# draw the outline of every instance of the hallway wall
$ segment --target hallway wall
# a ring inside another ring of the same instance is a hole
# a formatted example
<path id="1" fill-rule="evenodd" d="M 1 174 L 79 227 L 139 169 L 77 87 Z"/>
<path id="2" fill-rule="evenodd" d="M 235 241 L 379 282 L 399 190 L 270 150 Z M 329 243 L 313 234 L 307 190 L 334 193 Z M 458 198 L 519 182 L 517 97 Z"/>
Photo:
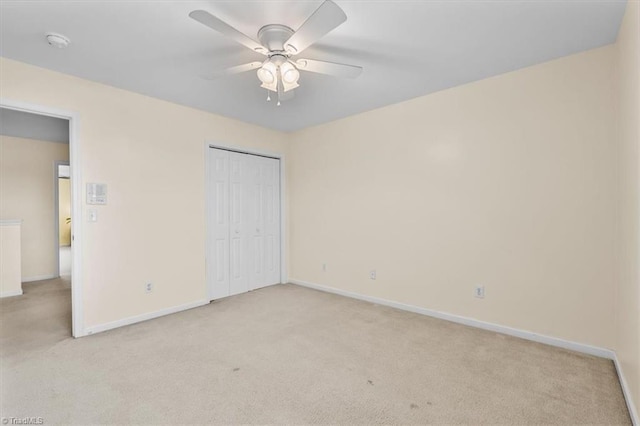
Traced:
<path id="1" fill-rule="evenodd" d="M 55 234 L 57 230 L 54 222 L 55 214 L 55 161 L 69 161 L 69 144 L 5 136 L 0 134 L 0 219 L 6 220 L 15 219 L 22 219 L 21 255 L 22 259 L 22 281 L 30 281 L 55 277 L 57 270 L 55 246 Z"/>

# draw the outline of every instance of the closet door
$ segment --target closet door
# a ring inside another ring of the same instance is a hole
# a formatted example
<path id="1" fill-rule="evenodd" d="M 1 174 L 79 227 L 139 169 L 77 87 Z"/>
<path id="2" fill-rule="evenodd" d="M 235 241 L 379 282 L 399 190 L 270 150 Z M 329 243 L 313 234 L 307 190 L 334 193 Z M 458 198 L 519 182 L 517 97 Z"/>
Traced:
<path id="1" fill-rule="evenodd" d="M 207 273 L 210 296 L 212 300 L 228 296 L 230 292 L 229 282 L 229 250 L 230 244 L 229 237 L 230 233 L 229 214 L 229 151 L 215 149 L 209 149 L 209 192 L 207 202 L 209 207 L 208 228 L 208 238 Z"/>
<path id="2" fill-rule="evenodd" d="M 208 229 L 207 278 L 212 300 L 245 292 L 280 282 L 280 160 L 210 148 L 209 153 L 209 160 Z"/>
<path id="3" fill-rule="evenodd" d="M 248 224 L 251 200 L 249 194 L 249 173 L 251 162 L 248 154 L 229 152 L 230 174 L 230 194 L 229 198 L 230 220 L 230 296 L 249 291 L 248 268 L 248 246 L 250 231 Z"/>
<path id="4" fill-rule="evenodd" d="M 251 163 L 250 182 L 251 180 L 250 201 L 249 209 L 250 211 L 250 240 L 249 244 L 250 250 L 250 260 L 249 264 L 250 272 L 250 290 L 262 287 L 264 282 L 264 239 L 261 231 L 262 217 L 264 213 L 264 203 L 263 199 L 264 193 L 264 183 L 262 177 L 262 157 L 252 156 L 248 156 Z"/>
<path id="5" fill-rule="evenodd" d="M 279 160 L 275 159 L 255 156 L 253 160 L 252 173 L 251 208 L 251 226 L 252 234 L 250 246 L 251 250 L 251 266 L 250 288 L 255 289 L 280 282 L 280 200 L 279 177 Z"/>
<path id="6" fill-rule="evenodd" d="M 280 206 L 280 160 L 269 158 L 263 158 L 263 167 L 261 171 L 263 178 L 263 205 L 264 211 L 262 215 L 262 223 L 260 227 L 261 232 L 264 237 L 264 277 L 263 286 L 280 283 Z"/>

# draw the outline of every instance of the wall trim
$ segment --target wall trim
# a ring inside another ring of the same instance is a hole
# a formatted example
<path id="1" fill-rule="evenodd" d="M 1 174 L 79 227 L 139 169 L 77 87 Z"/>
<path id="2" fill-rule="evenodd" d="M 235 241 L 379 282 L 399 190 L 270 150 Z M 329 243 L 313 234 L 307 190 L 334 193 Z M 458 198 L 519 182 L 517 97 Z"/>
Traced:
<path id="1" fill-rule="evenodd" d="M 49 280 L 54 279 L 59 277 L 58 275 L 52 274 L 46 274 L 48 275 L 44 275 L 27 277 L 21 279 L 22 283 L 33 282 L 38 281 Z"/>
<path id="2" fill-rule="evenodd" d="M 432 317 L 516 337 L 536 342 L 613 360 L 615 359 L 615 352 L 609 349 L 597 347 L 589 345 L 544 335 L 524 330 L 509 327 L 465 317 L 416 306 L 360 294 L 296 279 L 291 279 L 290 283 L 314 289 L 339 295 L 399 309 Z"/>
<path id="3" fill-rule="evenodd" d="M 615 354 L 613 360 L 615 367 L 621 386 L 622 390 L 631 419 L 634 426 L 640 426 L 640 417 L 638 416 L 638 412 L 634 404 L 633 398 L 626 380 L 624 375 L 622 367 L 616 355 Z"/>
<path id="4" fill-rule="evenodd" d="M 23 295 L 23 293 L 22 289 L 17 290 L 9 291 L 8 291 L 0 293 L 0 298 L 4 298 L 9 297 L 19 296 Z"/>
<path id="5" fill-rule="evenodd" d="M 14 226 L 21 225 L 22 221 L 21 219 L 6 219 L 4 220 L 0 220 L 0 226 Z"/>
<path id="6" fill-rule="evenodd" d="M 60 240 L 59 205 L 60 204 L 59 200 L 60 196 L 59 189 L 59 166 L 62 165 L 70 166 L 69 161 L 57 160 L 54 163 L 54 189 L 53 187 L 54 195 L 54 245 L 53 249 L 56 259 L 56 276 L 60 276 Z"/>
<path id="7" fill-rule="evenodd" d="M 209 300 L 204 299 L 159 310 L 114 321 L 85 328 L 86 334 L 84 335 L 90 335 L 125 326 L 176 313 L 209 304 Z"/>

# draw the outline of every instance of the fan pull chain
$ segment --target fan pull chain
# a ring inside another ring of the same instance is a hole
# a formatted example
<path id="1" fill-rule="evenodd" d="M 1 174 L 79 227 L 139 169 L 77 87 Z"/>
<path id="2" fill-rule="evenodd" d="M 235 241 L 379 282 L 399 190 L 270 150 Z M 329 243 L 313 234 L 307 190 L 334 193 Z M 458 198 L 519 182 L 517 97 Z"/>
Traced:
<path id="1" fill-rule="evenodd" d="M 278 98 L 277 101 L 277 106 L 279 107 L 281 105 L 280 98 L 280 92 L 277 93 Z"/>
<path id="2" fill-rule="evenodd" d="M 266 101 L 269 102 L 271 101 L 270 93 L 268 89 L 267 92 L 267 96 Z"/>

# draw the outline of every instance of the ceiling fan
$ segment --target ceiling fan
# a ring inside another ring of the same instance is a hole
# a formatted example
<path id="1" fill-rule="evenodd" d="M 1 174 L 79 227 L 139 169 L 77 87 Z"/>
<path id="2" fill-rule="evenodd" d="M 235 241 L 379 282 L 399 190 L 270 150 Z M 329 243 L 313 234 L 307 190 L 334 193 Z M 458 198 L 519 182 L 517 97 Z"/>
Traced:
<path id="1" fill-rule="evenodd" d="M 258 41 L 254 40 L 208 12 L 203 10 L 196 10 L 188 14 L 191 18 L 247 47 L 253 51 L 268 57 L 264 62 L 256 61 L 221 70 L 214 74 L 214 78 L 255 70 L 263 88 L 276 93 L 278 97 L 277 106 L 284 99 L 284 93 L 289 92 L 298 87 L 299 71 L 305 71 L 347 78 L 356 78 L 362 71 L 362 67 L 309 59 L 293 59 L 309 46 L 344 22 L 347 18 L 343 10 L 331 0 L 325 0 L 303 24 L 297 31 L 280 24 L 269 24 L 262 27 L 258 32 L 257 37 Z M 266 100 L 271 100 L 269 95 Z"/>

